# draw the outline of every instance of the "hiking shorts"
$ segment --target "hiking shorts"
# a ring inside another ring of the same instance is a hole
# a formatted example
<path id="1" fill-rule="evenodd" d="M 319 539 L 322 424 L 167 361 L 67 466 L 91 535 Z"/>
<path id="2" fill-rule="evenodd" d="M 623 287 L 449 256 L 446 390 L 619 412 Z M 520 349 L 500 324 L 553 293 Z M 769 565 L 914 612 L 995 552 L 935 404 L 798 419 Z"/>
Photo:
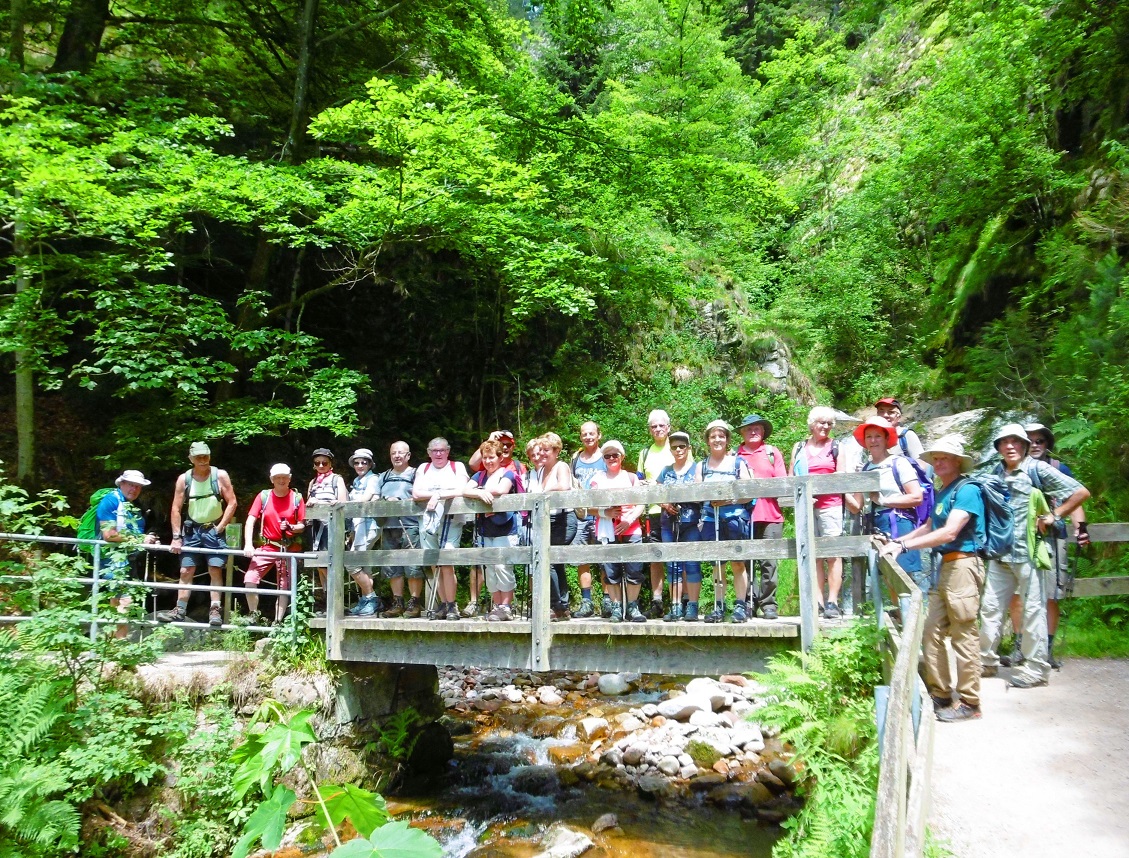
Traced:
<path id="1" fill-rule="evenodd" d="M 392 528 L 387 526 L 383 529 L 380 544 L 381 549 L 386 550 L 409 549 L 417 549 L 421 547 L 420 536 L 417 528 Z M 385 578 L 390 580 L 405 577 L 412 579 L 421 579 L 425 576 L 422 567 L 415 565 L 413 566 L 388 566 L 382 567 L 382 573 Z"/>
<path id="2" fill-rule="evenodd" d="M 569 545 L 587 545 L 594 544 L 595 526 L 595 516 L 590 516 L 585 518 L 578 518 L 575 534 Z"/>
<path id="3" fill-rule="evenodd" d="M 843 505 L 836 505 L 830 507 L 814 510 L 815 537 L 837 537 L 843 535 Z"/>
<path id="4" fill-rule="evenodd" d="M 244 586 L 258 585 L 273 567 L 277 574 L 277 586 L 280 591 L 289 591 L 291 586 L 291 559 L 284 553 L 276 552 L 276 557 L 257 555 L 250 560 L 248 568 L 244 575 Z"/>
<path id="5" fill-rule="evenodd" d="M 189 552 L 190 548 L 201 548 L 215 550 L 225 550 L 229 548 L 223 536 L 216 532 L 214 525 L 202 525 L 195 522 L 185 521 L 183 528 L 184 537 L 183 539 L 180 565 L 181 569 L 199 567 L 205 565 L 213 567 L 223 567 L 226 563 L 226 556 L 219 554 L 196 554 Z"/>

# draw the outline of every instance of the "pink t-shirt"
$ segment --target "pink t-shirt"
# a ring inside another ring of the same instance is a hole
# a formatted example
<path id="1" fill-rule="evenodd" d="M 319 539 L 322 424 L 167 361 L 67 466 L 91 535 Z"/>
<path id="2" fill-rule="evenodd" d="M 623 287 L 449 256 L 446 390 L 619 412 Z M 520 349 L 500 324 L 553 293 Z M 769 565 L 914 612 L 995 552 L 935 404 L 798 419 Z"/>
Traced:
<path id="1" fill-rule="evenodd" d="M 806 458 L 806 472 L 811 475 L 831 474 L 837 472 L 837 464 L 833 454 L 833 444 L 829 442 L 819 452 L 805 442 L 798 452 L 797 456 Z M 834 494 L 816 496 L 814 504 L 815 509 L 824 509 L 843 505 L 842 495 Z"/>
<path id="2" fill-rule="evenodd" d="M 744 443 L 738 447 L 737 455 L 743 459 L 755 478 L 773 478 L 786 476 L 786 470 L 783 456 L 780 450 L 772 445 L 762 444 L 754 450 L 750 450 Z M 784 518 L 777 498 L 757 498 L 752 513 L 752 522 L 776 523 L 783 522 Z"/>

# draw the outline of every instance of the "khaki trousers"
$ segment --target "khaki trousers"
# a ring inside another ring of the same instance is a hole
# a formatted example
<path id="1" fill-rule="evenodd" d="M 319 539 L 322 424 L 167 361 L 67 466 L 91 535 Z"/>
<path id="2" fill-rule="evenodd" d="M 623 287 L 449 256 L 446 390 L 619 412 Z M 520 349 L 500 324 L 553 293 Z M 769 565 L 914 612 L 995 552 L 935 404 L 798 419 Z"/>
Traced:
<path id="1" fill-rule="evenodd" d="M 980 641 L 977 626 L 981 590 L 985 580 L 984 563 L 978 556 L 945 562 L 941 565 L 937 587 L 930 591 L 923 638 L 923 653 L 925 680 L 929 693 L 936 698 L 950 699 L 953 689 L 948 656 L 944 644 L 945 637 L 950 638 L 955 657 L 957 677 L 956 689 L 961 700 L 970 706 L 978 707 L 981 672 Z"/>
<path id="2" fill-rule="evenodd" d="M 1014 673 L 1048 681 L 1051 670 L 1048 657 L 1046 598 L 1043 588 L 1043 577 L 1032 563 L 1014 563 L 991 560 L 989 564 L 986 585 L 981 607 L 981 661 L 986 668 L 1000 665 L 996 648 L 1000 642 L 1004 617 L 1013 594 L 1018 594 L 1023 607 L 1022 626 L 1022 653 L 1027 661 Z"/>

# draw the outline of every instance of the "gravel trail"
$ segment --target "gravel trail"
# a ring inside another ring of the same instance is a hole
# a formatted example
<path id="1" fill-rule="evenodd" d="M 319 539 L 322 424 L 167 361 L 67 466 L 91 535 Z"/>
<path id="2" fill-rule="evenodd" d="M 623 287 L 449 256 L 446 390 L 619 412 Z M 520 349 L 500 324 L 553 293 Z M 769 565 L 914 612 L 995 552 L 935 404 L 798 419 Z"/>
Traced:
<path id="1" fill-rule="evenodd" d="M 1129 854 L 1129 661 L 1069 658 L 1047 687 L 1027 690 L 1010 689 L 1003 678 L 985 679 L 982 688 L 982 720 L 936 726 L 930 826 L 935 836 L 958 858 L 1034 858 L 1083 855 L 1087 858 L 1126 858 Z"/>

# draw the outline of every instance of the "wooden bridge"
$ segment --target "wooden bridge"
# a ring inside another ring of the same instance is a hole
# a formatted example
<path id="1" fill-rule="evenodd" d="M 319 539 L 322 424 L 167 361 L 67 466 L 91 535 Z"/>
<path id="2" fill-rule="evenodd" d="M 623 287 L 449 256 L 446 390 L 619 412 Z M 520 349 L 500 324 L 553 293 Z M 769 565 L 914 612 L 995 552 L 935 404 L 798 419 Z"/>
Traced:
<path id="1" fill-rule="evenodd" d="M 492 507 L 459 498 L 448 502 L 448 514 L 529 510 L 532 544 L 523 547 L 346 551 L 346 521 L 350 518 L 419 515 L 424 505 L 409 501 L 356 502 L 307 508 L 307 516 L 328 522 L 330 548 L 313 563 L 329 568 L 327 618 L 313 623 L 325 629 L 328 656 L 333 660 L 431 664 L 471 664 L 532 670 L 629 671 L 685 675 L 763 670 L 765 659 L 784 650 L 809 647 L 819 629 L 815 608 L 815 557 L 865 557 L 870 541 L 865 535 L 815 539 L 811 502 L 815 495 L 876 490 L 878 474 L 871 472 L 607 490 L 510 495 L 496 499 Z M 751 621 L 743 624 L 665 623 L 613 623 L 596 619 L 550 623 L 549 578 L 552 563 L 653 562 L 696 560 L 704 564 L 731 559 L 796 559 L 798 566 L 800 617 Z M 343 608 L 345 567 L 476 565 L 498 563 L 525 566 L 532 589 L 530 618 L 497 624 L 476 620 L 438 621 L 347 617 Z M 576 546 L 550 545 L 550 516 L 553 509 L 696 501 L 728 503 L 753 498 L 777 498 L 795 510 L 796 538 L 715 542 Z"/>

